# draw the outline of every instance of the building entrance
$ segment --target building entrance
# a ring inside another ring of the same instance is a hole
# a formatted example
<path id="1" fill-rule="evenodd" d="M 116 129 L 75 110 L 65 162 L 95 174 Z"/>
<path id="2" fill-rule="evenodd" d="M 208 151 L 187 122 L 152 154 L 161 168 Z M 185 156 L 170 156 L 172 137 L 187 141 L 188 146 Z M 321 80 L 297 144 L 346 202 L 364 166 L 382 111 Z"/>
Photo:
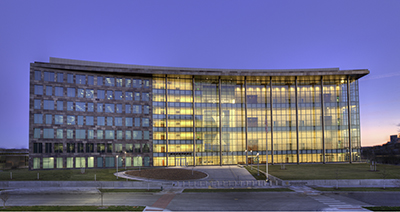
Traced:
<path id="1" fill-rule="evenodd" d="M 176 158 L 175 160 L 176 166 L 187 166 L 186 159 L 187 158 Z"/>

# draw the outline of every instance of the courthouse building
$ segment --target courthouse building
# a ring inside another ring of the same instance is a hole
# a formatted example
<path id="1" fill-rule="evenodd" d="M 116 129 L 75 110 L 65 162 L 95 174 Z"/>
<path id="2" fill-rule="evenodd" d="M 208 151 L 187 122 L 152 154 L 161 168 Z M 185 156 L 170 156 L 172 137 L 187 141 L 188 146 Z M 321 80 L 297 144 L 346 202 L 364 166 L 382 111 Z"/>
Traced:
<path id="1" fill-rule="evenodd" d="M 360 119 L 358 79 L 370 73 L 367 69 L 353 70 L 340 70 L 336 68 L 272 70 L 187 68 L 130 65 L 52 58 L 47 62 L 34 62 L 30 66 L 29 155 L 29 169 L 97 168 L 110 167 L 159 166 L 189 166 L 261 163 L 303 163 L 350 162 L 360 160 Z"/>

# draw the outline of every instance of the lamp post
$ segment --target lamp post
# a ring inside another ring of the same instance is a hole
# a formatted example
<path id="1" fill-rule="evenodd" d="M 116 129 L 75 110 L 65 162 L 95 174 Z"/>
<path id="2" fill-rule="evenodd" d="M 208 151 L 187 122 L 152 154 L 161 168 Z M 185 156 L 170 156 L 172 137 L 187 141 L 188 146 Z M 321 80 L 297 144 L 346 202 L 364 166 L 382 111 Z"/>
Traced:
<path id="1" fill-rule="evenodd" d="M 259 177 L 259 154 L 258 152 L 256 156 L 257 156 L 258 169 L 257 167 L 258 172 L 257 174 Z"/>
<path id="2" fill-rule="evenodd" d="M 125 163 L 124 162 L 125 169 L 126 171 L 126 151 L 124 151 L 124 161 Z"/>
<path id="3" fill-rule="evenodd" d="M 251 169 L 252 171 L 253 158 L 253 152 L 254 151 L 250 150 L 251 154 Z"/>
<path id="4" fill-rule="evenodd" d="M 116 176 L 118 180 L 118 155 L 116 155 L 116 171 L 117 173 Z"/>

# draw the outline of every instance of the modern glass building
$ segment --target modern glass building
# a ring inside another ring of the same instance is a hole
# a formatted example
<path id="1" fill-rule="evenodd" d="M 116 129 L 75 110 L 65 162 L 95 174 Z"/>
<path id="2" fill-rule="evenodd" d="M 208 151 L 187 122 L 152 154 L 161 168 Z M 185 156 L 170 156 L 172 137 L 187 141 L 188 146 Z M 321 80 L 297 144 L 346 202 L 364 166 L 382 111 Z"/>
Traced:
<path id="1" fill-rule="evenodd" d="M 50 58 L 50 63 L 38 62 L 32 63 L 30 67 L 30 111 L 29 144 L 30 154 L 29 165 L 31 169 L 83 168 L 149 166 L 185 166 L 243 164 L 249 164 L 257 160 L 261 163 L 306 163 L 350 162 L 359 160 L 360 150 L 360 120 L 358 86 L 358 79 L 368 74 L 369 70 L 340 70 L 336 68 L 279 70 L 215 69 L 162 67 L 116 64 L 54 58 Z"/>

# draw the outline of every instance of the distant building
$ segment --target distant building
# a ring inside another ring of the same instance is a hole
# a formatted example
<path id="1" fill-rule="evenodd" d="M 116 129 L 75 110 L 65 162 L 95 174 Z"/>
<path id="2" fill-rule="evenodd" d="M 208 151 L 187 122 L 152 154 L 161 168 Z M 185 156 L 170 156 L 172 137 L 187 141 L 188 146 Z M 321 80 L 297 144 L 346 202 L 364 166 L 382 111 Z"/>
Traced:
<path id="1" fill-rule="evenodd" d="M 398 135 L 391 135 L 390 138 L 390 143 L 393 144 L 397 143 L 398 139 Z"/>
<path id="2" fill-rule="evenodd" d="M 123 166 L 169 166 L 245 164 L 252 163 L 256 159 L 265 164 L 267 154 L 269 163 L 304 163 L 351 162 L 359 159 L 360 151 L 360 124 L 358 79 L 368 74 L 369 70 L 340 70 L 336 68 L 318 69 L 276 70 L 183 68 L 130 65 L 51 58 L 49 63 L 40 62 L 30 63 L 29 169 L 96 168 Z"/>
<path id="3" fill-rule="evenodd" d="M 27 149 L 0 149 L 0 169 L 5 169 L 22 168 L 26 168 L 28 167 L 29 155 L 29 150 Z"/>

